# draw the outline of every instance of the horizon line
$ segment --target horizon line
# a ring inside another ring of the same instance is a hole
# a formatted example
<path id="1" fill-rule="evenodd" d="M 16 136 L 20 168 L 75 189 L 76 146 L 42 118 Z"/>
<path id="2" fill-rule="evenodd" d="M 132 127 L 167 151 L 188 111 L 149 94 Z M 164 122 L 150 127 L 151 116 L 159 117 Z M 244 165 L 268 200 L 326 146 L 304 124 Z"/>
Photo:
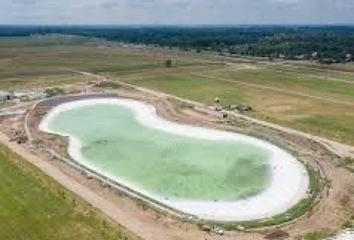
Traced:
<path id="1" fill-rule="evenodd" d="M 269 23 L 261 24 L 263 23 L 245 24 L 214 24 L 210 23 L 202 24 L 103 24 L 99 23 L 95 24 L 28 24 L 24 23 L 18 24 L 1 24 L 0 22 L 0 27 L 354 27 L 354 23 L 316 23 L 318 24 L 311 23 L 305 24 L 287 23 L 281 24 L 283 23 L 275 23 L 273 24 Z"/>

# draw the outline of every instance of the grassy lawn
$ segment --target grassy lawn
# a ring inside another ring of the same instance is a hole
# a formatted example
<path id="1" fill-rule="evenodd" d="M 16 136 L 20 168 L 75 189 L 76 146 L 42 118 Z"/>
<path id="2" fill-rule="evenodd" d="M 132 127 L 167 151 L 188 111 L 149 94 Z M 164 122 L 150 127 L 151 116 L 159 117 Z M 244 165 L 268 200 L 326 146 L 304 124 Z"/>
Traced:
<path id="1" fill-rule="evenodd" d="M 313 116 L 305 118 L 302 119 L 297 122 L 298 125 L 305 129 L 305 128 L 316 129 L 316 132 L 321 135 L 327 135 L 332 132 L 336 132 L 336 138 L 341 139 L 345 137 L 345 135 L 347 135 L 354 136 L 354 122 L 352 118 L 346 119 L 343 117 L 340 118 L 332 116 L 320 115 L 313 115 Z"/>
<path id="2" fill-rule="evenodd" d="M 207 103 L 213 103 L 215 96 L 222 96 L 223 100 L 234 103 L 243 103 L 243 93 L 232 88 L 230 88 L 230 84 L 228 83 L 219 82 L 214 80 L 209 80 L 200 79 L 193 77 L 189 77 L 185 75 L 175 74 L 164 74 L 161 76 L 151 77 L 135 80 L 129 80 L 128 83 L 139 85 L 156 90 L 157 90 L 189 99 Z"/>
<path id="3" fill-rule="evenodd" d="M 114 224 L 109 220 L 102 216 L 86 203 L 66 190 L 58 184 L 35 168 L 1 145 L 0 150 L 0 176 L 1 180 L 0 189 L 0 239 L 23 240 L 78 240 L 132 240 L 138 239 L 119 226 Z"/>

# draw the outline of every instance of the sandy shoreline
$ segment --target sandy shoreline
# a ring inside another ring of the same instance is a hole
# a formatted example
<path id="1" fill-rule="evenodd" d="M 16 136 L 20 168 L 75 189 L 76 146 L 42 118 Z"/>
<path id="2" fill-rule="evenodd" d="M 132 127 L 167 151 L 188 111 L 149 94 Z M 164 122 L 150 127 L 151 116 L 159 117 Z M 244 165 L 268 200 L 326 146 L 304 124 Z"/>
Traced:
<path id="1" fill-rule="evenodd" d="M 142 124 L 148 127 L 155 128 L 175 134 L 181 134 L 185 136 L 215 140 L 221 139 L 236 140 L 254 144 L 266 149 L 273 153 L 270 163 L 272 170 L 272 179 L 268 188 L 261 193 L 251 198 L 229 202 L 193 201 L 171 201 L 151 194 L 128 183 L 116 176 L 110 176 L 102 172 L 94 166 L 90 166 L 87 160 L 83 158 L 80 152 L 81 145 L 79 140 L 73 136 L 70 136 L 70 142 L 68 151 L 71 157 L 93 170 L 101 173 L 121 184 L 141 193 L 146 196 L 180 211 L 197 216 L 204 219 L 223 221 L 235 221 L 252 220 L 270 217 L 277 214 L 284 212 L 305 197 L 309 182 L 305 168 L 293 157 L 279 148 L 267 142 L 251 137 L 235 133 L 190 126 L 168 121 L 159 117 L 156 113 L 156 109 L 152 106 L 138 101 L 123 99 L 100 99 L 82 100 L 63 104 L 56 107 L 49 112 L 44 118 L 40 124 L 39 128 L 43 131 L 66 136 L 66 134 L 51 131 L 48 126 L 50 121 L 56 117 L 61 112 L 80 107 L 98 104 L 114 104 L 129 107 L 135 114 L 137 120 Z"/>

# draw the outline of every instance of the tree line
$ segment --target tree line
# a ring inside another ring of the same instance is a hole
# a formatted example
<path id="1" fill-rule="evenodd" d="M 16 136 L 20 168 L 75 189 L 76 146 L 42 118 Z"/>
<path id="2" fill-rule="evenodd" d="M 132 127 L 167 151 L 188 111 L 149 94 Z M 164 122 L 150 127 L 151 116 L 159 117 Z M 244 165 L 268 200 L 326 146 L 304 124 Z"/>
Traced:
<path id="1" fill-rule="evenodd" d="M 49 34 L 53 33 L 77 35 L 135 44 L 153 45 L 163 47 L 178 48 L 184 51 L 189 51 L 193 50 L 198 52 L 207 51 L 219 52 L 219 54 L 238 55 L 243 55 L 273 58 L 296 59 L 313 59 L 325 63 L 353 61 L 354 51 L 354 26 L 228 26 L 224 27 L 220 26 L 185 27 L 137 26 L 126 27 L 118 26 L 27 26 L 2 26 L 0 29 L 0 36 L 26 36 L 34 34 Z"/>

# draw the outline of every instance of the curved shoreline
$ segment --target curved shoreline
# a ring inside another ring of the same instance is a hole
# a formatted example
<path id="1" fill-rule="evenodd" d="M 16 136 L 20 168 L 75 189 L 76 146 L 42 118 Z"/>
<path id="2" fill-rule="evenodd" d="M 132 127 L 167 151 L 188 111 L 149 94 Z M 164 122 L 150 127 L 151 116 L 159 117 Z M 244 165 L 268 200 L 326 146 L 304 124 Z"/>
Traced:
<path id="1" fill-rule="evenodd" d="M 241 134 L 180 124 L 163 119 L 157 115 L 155 107 L 144 103 L 133 100 L 113 98 L 99 99 L 82 100 L 66 103 L 53 108 L 43 119 L 39 126 L 40 130 L 51 133 L 69 137 L 68 154 L 80 163 L 95 171 L 100 173 L 121 184 L 163 204 L 175 209 L 198 217 L 206 220 L 223 221 L 240 221 L 257 220 L 270 217 L 284 212 L 297 203 L 306 196 L 309 183 L 308 175 L 304 166 L 288 153 L 276 146 L 262 140 Z M 272 177 L 271 182 L 266 190 L 255 196 L 245 199 L 230 202 L 224 201 L 215 202 L 209 201 L 172 201 L 151 194 L 121 179 L 117 176 L 113 176 L 105 173 L 91 165 L 82 155 L 80 151 L 81 147 L 80 141 L 74 136 L 49 130 L 49 122 L 62 112 L 72 109 L 97 104 L 109 104 L 125 106 L 131 109 L 134 113 L 137 120 L 142 124 L 148 127 L 160 130 L 195 138 L 204 138 L 212 140 L 236 140 L 254 144 L 271 151 L 273 153 L 270 161 L 272 172 Z"/>

